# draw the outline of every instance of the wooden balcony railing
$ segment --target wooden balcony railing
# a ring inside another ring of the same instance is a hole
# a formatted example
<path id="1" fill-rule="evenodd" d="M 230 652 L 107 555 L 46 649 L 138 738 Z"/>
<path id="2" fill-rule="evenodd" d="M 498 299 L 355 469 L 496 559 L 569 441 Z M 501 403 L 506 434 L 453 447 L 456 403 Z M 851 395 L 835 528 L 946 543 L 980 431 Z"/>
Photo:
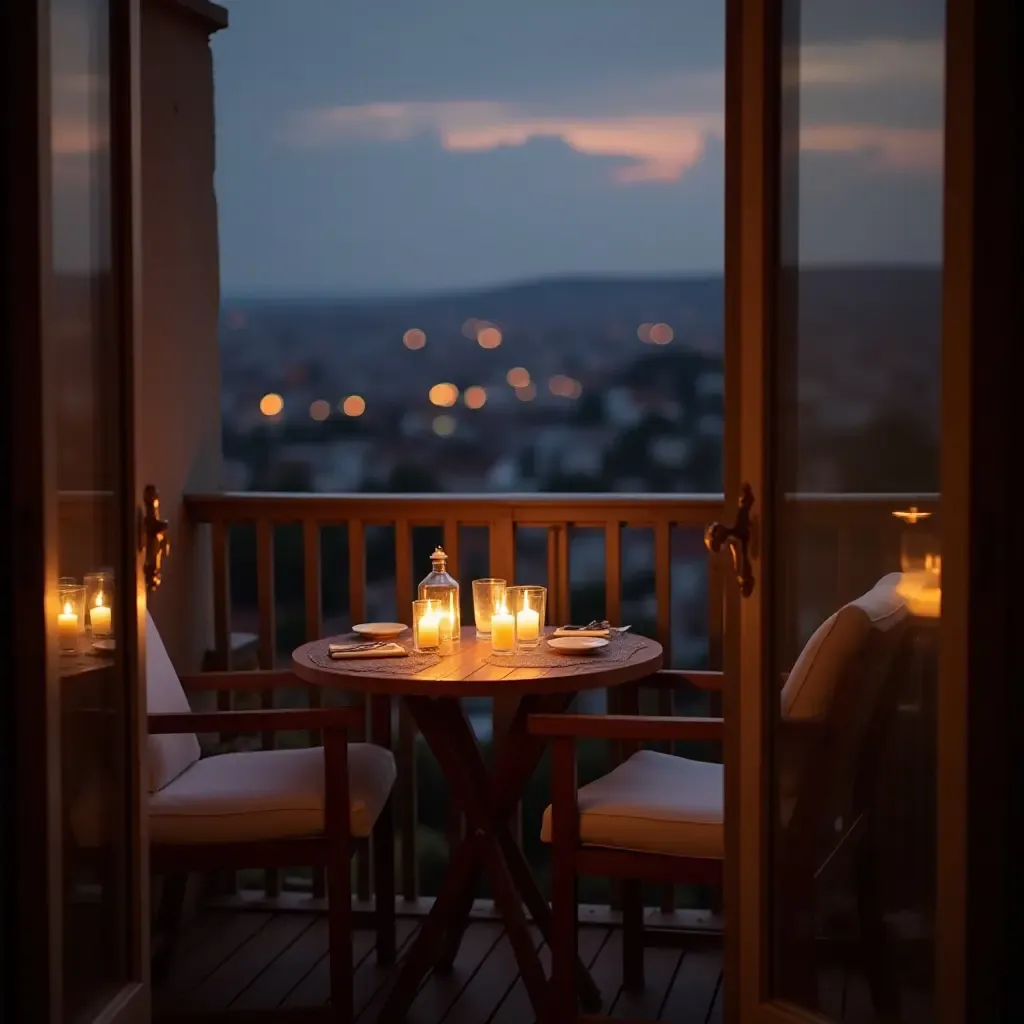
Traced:
<path id="1" fill-rule="evenodd" d="M 486 528 L 487 565 L 476 573 L 525 582 L 517 572 L 517 540 L 524 531 L 545 531 L 549 624 L 572 621 L 571 550 L 575 530 L 603 531 L 605 618 L 623 621 L 623 530 L 645 531 L 651 545 L 655 636 L 666 648 L 666 665 L 672 665 L 672 609 L 674 542 L 679 532 L 690 535 L 684 547 L 699 558 L 700 535 L 708 522 L 730 516 L 720 495 L 363 495 L 225 493 L 187 496 L 186 509 L 192 524 L 209 524 L 212 562 L 215 668 L 230 668 L 232 619 L 229 553 L 231 527 L 246 526 L 255 531 L 255 593 L 259 667 L 270 669 L 281 663 L 276 647 L 275 534 L 278 527 L 300 527 L 304 634 L 310 640 L 324 633 L 322 529 L 346 528 L 348 621 L 359 622 L 367 617 L 367 532 L 377 526 L 393 530 L 394 603 L 399 619 L 407 616 L 417 582 L 430 566 L 414 562 L 414 530 L 432 527 L 448 553 L 450 572 L 469 589 L 459 570 L 466 529 Z M 930 511 L 937 507 L 935 495 L 793 495 L 801 556 L 787 571 L 806 577 L 806 553 L 812 552 L 815 596 L 832 608 L 868 588 L 884 572 L 897 567 L 901 524 L 891 513 L 911 505 Z M 399 769 L 396 790 L 400 852 L 400 890 L 406 901 L 418 899 L 416 739 L 413 723 L 403 715 L 399 721 L 396 753 Z M 724 628 L 724 583 L 729 569 L 721 559 L 706 557 L 707 664 L 685 667 L 720 669 Z M 363 849 L 357 852 L 357 891 L 364 900 L 370 896 L 370 858 Z M 492 712 L 493 737 L 499 741 L 509 709 L 496 700 Z M 672 714 L 672 690 L 658 687 L 658 713 Z M 609 711 L 625 710 L 633 701 L 616 691 L 609 692 Z M 267 896 L 279 894 L 280 878 L 267 871 Z M 787 610 L 795 639 L 799 635 L 799 607 Z M 309 703 L 316 706 L 323 698 L 318 688 L 309 688 Z M 314 874 L 314 893 L 323 894 L 323 878 Z M 264 707 L 273 705 L 274 693 L 264 693 Z M 230 695 L 219 698 L 230 708 Z"/>

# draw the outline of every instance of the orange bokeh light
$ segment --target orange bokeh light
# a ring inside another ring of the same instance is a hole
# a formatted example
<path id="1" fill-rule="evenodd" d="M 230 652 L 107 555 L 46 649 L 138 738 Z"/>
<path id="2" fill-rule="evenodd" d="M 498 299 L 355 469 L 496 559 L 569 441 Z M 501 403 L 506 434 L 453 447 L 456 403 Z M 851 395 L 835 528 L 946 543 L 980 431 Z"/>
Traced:
<path id="1" fill-rule="evenodd" d="M 447 382 L 441 382 L 430 388 L 429 395 L 429 399 L 432 404 L 443 407 L 449 407 L 455 404 L 459 395 L 459 390 L 454 384 Z"/>
<path id="2" fill-rule="evenodd" d="M 471 409 L 479 409 L 483 407 L 487 399 L 486 389 L 481 386 L 474 385 L 466 389 L 463 396 L 464 401 L 467 407 Z"/>
<path id="3" fill-rule="evenodd" d="M 514 388 L 516 396 L 520 401 L 527 402 L 532 401 L 536 395 L 536 389 L 533 383 L 529 383 L 524 386 Z"/>
<path id="4" fill-rule="evenodd" d="M 403 343 L 406 348 L 412 350 L 422 349 L 426 344 L 426 336 L 425 332 L 417 328 L 413 328 L 406 331 L 403 336 Z"/>
<path id="5" fill-rule="evenodd" d="M 342 403 L 341 408 L 345 415 L 352 417 L 358 417 L 364 413 L 366 406 L 366 402 L 360 395 L 349 395 Z"/>
<path id="6" fill-rule="evenodd" d="M 479 330 L 477 334 L 477 341 L 481 348 L 488 349 L 493 349 L 499 347 L 502 341 L 502 333 L 498 328 L 489 325 Z"/>
<path id="7" fill-rule="evenodd" d="M 507 372 L 506 379 L 508 384 L 515 388 L 522 388 L 530 385 L 530 373 L 523 367 L 514 367 Z"/>
<path id="8" fill-rule="evenodd" d="M 663 345 L 670 343 L 674 337 L 674 332 L 671 326 L 665 323 L 658 323 L 651 326 L 649 339 L 652 344 Z"/>
<path id="9" fill-rule="evenodd" d="M 259 405 L 260 411 L 264 416 L 271 417 L 277 416 L 283 411 L 284 403 L 283 398 L 278 393 L 267 393 L 261 399 Z"/>

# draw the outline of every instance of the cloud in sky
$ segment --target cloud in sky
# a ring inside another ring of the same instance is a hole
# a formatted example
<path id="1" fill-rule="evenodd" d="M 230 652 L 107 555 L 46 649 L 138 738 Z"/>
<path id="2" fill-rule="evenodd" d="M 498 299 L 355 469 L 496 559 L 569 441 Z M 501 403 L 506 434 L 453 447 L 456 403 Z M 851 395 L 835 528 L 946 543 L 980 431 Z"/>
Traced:
<path id="1" fill-rule="evenodd" d="M 388 4 L 338 4 L 336 0 L 294 0 L 296 17 L 282 13 L 281 0 L 242 0 L 232 6 L 232 27 L 214 37 L 218 130 L 218 192 L 225 287 L 332 290 L 457 287 L 469 282 L 572 272 L 672 273 L 721 269 L 724 201 L 724 17 L 721 4 L 702 0 L 525 0 L 515 5 L 448 0 L 388 0 Z M 807 259 L 932 259 L 935 235 L 924 226 L 942 221 L 933 186 L 942 181 L 942 0 L 818 0 L 807 6 L 799 64 L 801 214 L 830 225 L 829 231 L 808 233 Z"/>
<path id="2" fill-rule="evenodd" d="M 430 133 L 450 152 L 478 152 L 523 145 L 532 139 L 557 138 L 580 154 L 626 161 L 610 170 L 612 179 L 621 184 L 676 182 L 702 157 L 709 139 L 724 137 L 723 71 L 693 78 L 683 75 L 644 79 L 618 92 L 617 105 L 629 112 L 595 114 L 593 101 L 555 98 L 544 105 L 473 99 L 428 101 L 412 100 L 321 107 L 292 114 L 287 134 L 291 143 L 300 146 L 329 146 L 357 141 L 400 142 Z M 801 148 L 808 153 L 846 153 L 866 157 L 868 168 L 931 172 L 941 167 L 942 135 L 938 128 L 842 120 L 845 92 L 879 87 L 933 90 L 942 80 L 942 51 L 935 42 L 868 41 L 856 44 L 823 44 L 804 47 L 800 55 L 799 81 L 804 91 L 832 93 L 823 110 L 838 118 L 801 125 Z M 705 106 L 680 111 L 696 91 Z M 664 100 L 674 95 L 676 112 L 664 112 Z M 551 106 L 563 108 L 559 113 L 548 112 Z"/>

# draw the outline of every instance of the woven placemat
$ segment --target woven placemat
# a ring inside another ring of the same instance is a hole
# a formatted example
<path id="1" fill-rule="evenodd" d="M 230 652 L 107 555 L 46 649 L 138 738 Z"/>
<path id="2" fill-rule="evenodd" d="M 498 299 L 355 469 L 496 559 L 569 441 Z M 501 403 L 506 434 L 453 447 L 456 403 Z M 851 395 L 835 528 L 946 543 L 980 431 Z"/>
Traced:
<path id="1" fill-rule="evenodd" d="M 350 643 L 363 639 L 353 634 L 326 638 L 309 647 L 308 654 L 310 661 L 318 667 L 342 673 L 359 673 L 382 674 L 400 676 L 412 676 L 439 663 L 441 658 L 435 654 L 412 653 L 412 638 L 395 640 L 410 652 L 407 657 L 375 658 L 347 658 L 336 660 L 330 658 L 328 648 L 329 644 Z"/>
<path id="2" fill-rule="evenodd" d="M 538 647 L 531 651 L 504 655 L 492 653 L 487 659 L 488 664 L 507 666 L 513 668 L 537 668 L 562 667 L 587 661 L 608 662 L 625 662 L 649 644 L 646 638 L 628 633 L 618 635 L 610 639 L 609 645 L 581 655 L 560 653 L 547 645 L 545 636 Z"/>

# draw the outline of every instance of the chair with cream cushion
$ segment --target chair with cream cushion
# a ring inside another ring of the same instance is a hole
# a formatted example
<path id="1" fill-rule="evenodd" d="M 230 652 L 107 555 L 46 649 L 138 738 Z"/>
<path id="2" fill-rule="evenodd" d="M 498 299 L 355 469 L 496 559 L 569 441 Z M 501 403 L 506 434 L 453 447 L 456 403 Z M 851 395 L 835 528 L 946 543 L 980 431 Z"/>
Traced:
<path id="1" fill-rule="evenodd" d="M 363 732 L 363 709 L 352 707 L 211 712 L 191 712 L 185 686 L 199 690 L 263 690 L 301 684 L 288 673 L 275 671 L 207 673 L 190 679 L 178 677 L 151 618 L 147 613 L 146 653 L 147 667 L 150 861 L 155 872 L 178 876 L 189 871 L 247 867 L 324 866 L 327 878 L 332 1006 L 336 1020 L 347 1021 L 352 1013 L 352 925 L 350 875 L 351 838 L 373 836 L 376 883 L 377 953 L 379 963 L 392 962 L 395 951 L 393 842 L 389 798 L 396 776 L 394 757 L 387 747 L 348 742 L 348 731 Z M 201 758 L 197 732 L 266 732 L 297 729 L 323 731 L 323 747 L 227 753 Z"/>
<path id="2" fill-rule="evenodd" d="M 575 1013 L 572 966 L 575 962 L 576 878 L 581 873 L 623 878 L 624 922 L 624 981 L 628 988 L 643 987 L 643 939 L 641 882 L 720 885 L 724 852 L 724 765 L 640 749 L 611 772 L 576 791 L 574 740 L 586 736 L 628 741 L 721 740 L 722 720 L 627 716 L 533 716 L 530 730 L 553 737 L 552 803 L 543 814 L 541 840 L 553 844 L 553 914 L 559 939 L 553 939 L 553 993 L 562 1013 Z M 814 848 L 827 802 L 850 787 L 860 766 L 867 730 L 879 713 L 880 699 L 908 612 L 897 590 L 900 574 L 889 574 L 870 591 L 829 617 L 811 636 L 786 679 L 781 691 L 780 749 L 791 755 L 780 770 L 780 815 L 788 837 L 785 845 L 808 857 L 819 857 L 822 850 Z M 661 673 L 662 678 L 687 677 L 685 673 Z"/>

